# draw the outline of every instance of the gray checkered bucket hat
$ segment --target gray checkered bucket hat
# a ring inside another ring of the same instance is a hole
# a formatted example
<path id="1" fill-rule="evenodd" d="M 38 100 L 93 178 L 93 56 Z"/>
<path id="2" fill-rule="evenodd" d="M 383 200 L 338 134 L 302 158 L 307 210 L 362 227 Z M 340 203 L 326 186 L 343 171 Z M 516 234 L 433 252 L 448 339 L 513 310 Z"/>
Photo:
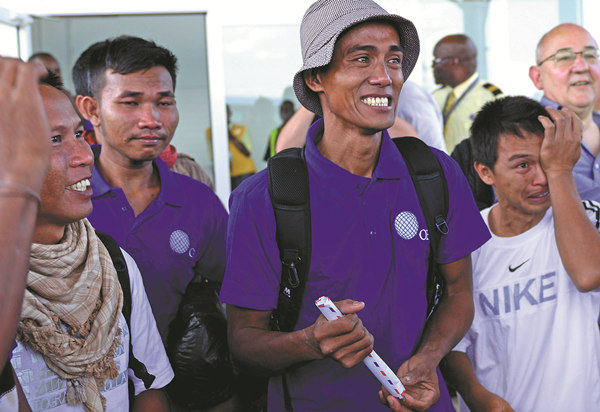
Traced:
<path id="1" fill-rule="evenodd" d="M 363 22 L 372 20 L 389 22 L 395 27 L 399 34 L 401 44 L 404 49 L 402 72 L 406 80 L 416 64 L 420 49 L 418 35 L 413 23 L 402 17 L 389 13 L 373 1 L 369 0 L 319 0 L 310 6 L 302 20 L 300 31 L 303 66 L 295 75 L 293 85 L 296 96 L 302 105 L 313 112 L 322 116 L 322 110 L 318 96 L 306 86 L 302 73 L 308 69 L 326 66 L 331 60 L 336 41 L 342 32 L 351 27 Z"/>

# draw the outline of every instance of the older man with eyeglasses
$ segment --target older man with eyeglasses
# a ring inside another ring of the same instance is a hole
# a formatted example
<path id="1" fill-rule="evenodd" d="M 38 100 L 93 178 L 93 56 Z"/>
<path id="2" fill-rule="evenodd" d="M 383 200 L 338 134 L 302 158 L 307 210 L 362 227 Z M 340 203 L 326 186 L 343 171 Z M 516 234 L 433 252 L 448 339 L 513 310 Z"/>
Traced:
<path id="1" fill-rule="evenodd" d="M 567 107 L 577 114 L 583 123 L 582 132 L 581 155 L 573 170 L 577 190 L 582 198 L 600 201 L 600 115 L 594 113 L 594 106 L 600 94 L 600 68 L 598 44 L 588 31 L 580 26 L 568 23 L 557 26 L 541 37 L 536 50 L 536 64 L 530 68 L 529 74 L 535 86 L 544 92 L 541 104 L 554 108 Z"/>

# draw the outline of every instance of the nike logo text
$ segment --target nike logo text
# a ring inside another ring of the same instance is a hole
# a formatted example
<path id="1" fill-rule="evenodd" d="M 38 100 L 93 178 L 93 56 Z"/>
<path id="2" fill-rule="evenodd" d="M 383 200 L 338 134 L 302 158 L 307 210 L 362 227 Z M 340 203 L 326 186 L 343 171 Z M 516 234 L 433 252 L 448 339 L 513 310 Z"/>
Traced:
<path id="1" fill-rule="evenodd" d="M 519 280 L 517 282 L 482 291 L 478 291 L 478 301 L 481 314 L 486 317 L 493 317 L 515 312 L 526 309 L 527 310 L 549 302 L 556 303 L 558 292 L 558 288 L 556 276 L 556 272 L 550 272 L 543 275 Z"/>
<path id="2" fill-rule="evenodd" d="M 530 260 L 528 259 L 519 265 L 513 268 L 510 264 L 509 266 L 509 270 L 511 273 L 515 271 L 521 267 L 522 266 Z"/>

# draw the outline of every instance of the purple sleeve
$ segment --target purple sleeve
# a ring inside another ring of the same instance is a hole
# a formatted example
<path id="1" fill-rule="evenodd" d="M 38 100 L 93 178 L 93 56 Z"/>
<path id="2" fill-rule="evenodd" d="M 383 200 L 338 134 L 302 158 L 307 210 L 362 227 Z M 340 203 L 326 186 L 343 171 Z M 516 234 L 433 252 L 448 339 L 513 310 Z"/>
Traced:
<path id="1" fill-rule="evenodd" d="M 473 198 L 472 192 L 465 177 L 456 161 L 444 153 L 437 151 L 436 153 L 442 165 L 448 185 L 449 199 L 449 210 L 447 220 L 449 231 L 447 235 L 442 237 L 438 254 L 439 263 L 450 263 L 460 259 L 477 249 L 490 238 L 490 233 L 482 218 Z"/>
<path id="2" fill-rule="evenodd" d="M 205 201 L 211 203 L 211 207 L 206 209 L 207 216 L 201 222 L 202 243 L 198 249 L 203 251 L 201 256 L 198 259 L 194 267 L 194 272 L 215 281 L 220 281 L 223 279 L 225 270 L 226 238 L 228 219 L 227 213 L 220 201 L 218 197 L 211 193 Z"/>
<path id="3" fill-rule="evenodd" d="M 275 239 L 275 226 L 274 215 L 267 188 L 267 176 L 265 172 L 261 172 L 248 179 L 238 188 L 233 192 L 230 198 L 230 218 L 227 237 L 227 262 L 224 281 L 221 291 L 220 298 L 224 303 L 257 310 L 271 310 L 276 308 L 281 268 L 278 249 Z"/>

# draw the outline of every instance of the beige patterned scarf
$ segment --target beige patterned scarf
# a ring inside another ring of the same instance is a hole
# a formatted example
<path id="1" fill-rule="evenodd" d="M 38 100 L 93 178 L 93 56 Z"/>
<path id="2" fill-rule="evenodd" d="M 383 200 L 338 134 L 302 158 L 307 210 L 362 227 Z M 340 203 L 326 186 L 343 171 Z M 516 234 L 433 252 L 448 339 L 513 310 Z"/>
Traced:
<path id="1" fill-rule="evenodd" d="M 118 321 L 122 309 L 123 297 L 115 269 L 109 254 L 86 218 L 67 226 L 64 237 L 59 244 L 51 245 L 32 244 L 29 270 L 21 317 L 16 337 L 22 342 L 42 354 L 48 368 L 67 382 L 67 404 L 72 405 L 83 404 L 87 412 L 98 412 L 105 410 L 105 399 L 100 393 L 106 379 L 117 378 L 118 370 L 114 358 L 115 351 L 120 343 Z"/>

